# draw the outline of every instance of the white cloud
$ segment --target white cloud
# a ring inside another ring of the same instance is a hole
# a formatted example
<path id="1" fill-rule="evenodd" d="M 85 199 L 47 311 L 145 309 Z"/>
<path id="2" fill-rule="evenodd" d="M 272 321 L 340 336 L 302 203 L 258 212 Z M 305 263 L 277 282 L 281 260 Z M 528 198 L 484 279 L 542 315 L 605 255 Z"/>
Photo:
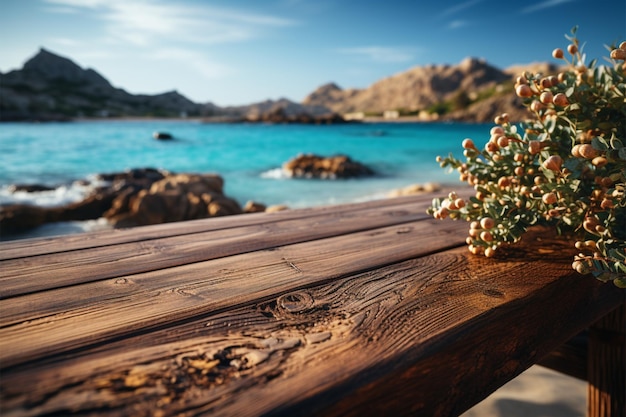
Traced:
<path id="1" fill-rule="evenodd" d="M 75 8 L 71 7 L 53 6 L 50 6 L 43 9 L 45 12 L 59 14 L 75 14 L 79 11 Z"/>
<path id="2" fill-rule="evenodd" d="M 149 70 L 143 88 L 149 90 L 147 78 L 155 78 L 157 73 L 170 77 L 199 78 L 206 81 L 229 77 L 237 73 L 238 69 L 212 58 L 209 54 L 212 45 L 246 41 L 264 36 L 269 31 L 282 29 L 297 24 L 297 22 L 272 15 L 237 9 L 216 7 L 196 2 L 172 2 L 164 0 L 45 0 L 48 13 L 76 13 L 79 18 L 89 19 L 90 24 L 100 26 L 97 37 L 86 39 L 77 38 L 74 42 L 66 36 L 49 39 L 58 45 L 70 48 L 72 57 L 91 64 L 104 69 L 110 67 L 112 62 L 133 61 L 133 68 L 126 70 L 124 74 L 117 73 L 118 80 L 131 79 L 138 72 Z M 104 71 L 115 76 L 117 69 Z M 139 85 L 136 79 L 124 83 Z"/>
<path id="3" fill-rule="evenodd" d="M 444 10 L 441 14 L 441 16 L 446 16 L 457 13 L 473 6 L 480 3 L 485 0 L 470 0 L 463 3 L 451 7 Z"/>
<path id="4" fill-rule="evenodd" d="M 115 39 L 140 46 L 156 44 L 165 39 L 170 42 L 188 42 L 209 44 L 241 41 L 253 38 L 266 29 L 290 26 L 296 24 L 293 20 L 267 15 L 210 6 L 197 6 L 168 3 L 156 0 L 44 0 L 50 4 L 61 7 L 58 12 L 82 11 L 94 14 L 94 18 L 104 20 L 106 32 Z"/>
<path id="5" fill-rule="evenodd" d="M 346 54 L 363 56 L 375 62 L 405 62 L 413 60 L 414 56 L 414 52 L 406 48 L 385 47 L 377 46 L 368 46 L 364 47 L 342 48 L 337 50 L 338 52 Z"/>
<path id="6" fill-rule="evenodd" d="M 469 22 L 465 20 L 454 20 L 447 24 L 448 29 L 456 29 L 469 25 Z"/>
<path id="7" fill-rule="evenodd" d="M 441 18 L 460 13 L 484 1 L 485 0 L 469 0 L 464 2 L 448 8 L 443 11 L 440 15 Z M 449 22 L 446 26 L 449 29 L 453 30 L 458 29 L 467 26 L 471 23 L 467 20 L 460 19 L 456 19 Z"/>
<path id="8" fill-rule="evenodd" d="M 43 0 L 46 2 L 51 4 L 67 6 L 69 8 L 82 8 L 86 7 L 90 8 L 94 8 L 98 6 L 103 3 L 101 0 Z"/>
<path id="9" fill-rule="evenodd" d="M 573 1 L 574 0 L 547 0 L 542 2 L 541 2 L 531 6 L 529 6 L 521 10 L 522 13 L 530 13 L 549 8 L 557 6 Z"/>

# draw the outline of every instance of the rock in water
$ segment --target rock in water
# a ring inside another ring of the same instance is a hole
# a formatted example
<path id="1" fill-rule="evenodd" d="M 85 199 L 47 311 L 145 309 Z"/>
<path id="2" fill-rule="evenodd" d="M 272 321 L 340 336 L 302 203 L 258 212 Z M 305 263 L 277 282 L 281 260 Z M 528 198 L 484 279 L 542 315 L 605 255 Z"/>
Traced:
<path id="1" fill-rule="evenodd" d="M 297 178 L 315 178 L 324 179 L 351 178 L 375 175 L 372 169 L 361 163 L 354 161 L 346 155 L 338 155 L 330 157 L 324 157 L 312 154 L 300 155 L 284 164 L 283 169 L 289 176 Z"/>
<path id="2" fill-rule="evenodd" d="M 173 135 L 167 132 L 159 132 L 157 131 L 153 133 L 153 138 L 159 140 L 172 140 L 174 139 Z"/>
<path id="3" fill-rule="evenodd" d="M 47 191 L 51 191 L 55 189 L 54 187 L 50 187 L 45 185 L 37 184 L 13 184 L 8 187 L 8 191 L 12 193 L 17 192 L 25 192 L 29 193 Z"/>
<path id="4" fill-rule="evenodd" d="M 240 214 L 244 212 L 235 200 L 223 194 L 223 178 L 215 174 L 178 174 L 147 168 L 127 171 L 122 173 L 103 174 L 98 177 L 112 184 L 101 187 L 82 201 L 59 207 L 42 207 L 20 204 L 7 205 L 0 207 L 0 233 L 13 234 L 25 231 L 49 222 L 95 219 L 105 217 L 114 227 L 129 227 L 236 214 Z"/>
<path id="5" fill-rule="evenodd" d="M 112 204 L 111 209 L 103 214 L 115 227 L 127 227 L 195 219 L 236 214 L 241 214 L 243 211 L 237 202 L 223 194 L 223 178 L 214 174 L 172 174 L 152 183 L 150 187 L 119 194 Z"/>
<path id="6" fill-rule="evenodd" d="M 49 221 L 48 209 L 30 205 L 18 204 L 13 204 L 0 207 L 0 235 L 4 234 L 8 235 L 18 233 L 40 226 Z"/>

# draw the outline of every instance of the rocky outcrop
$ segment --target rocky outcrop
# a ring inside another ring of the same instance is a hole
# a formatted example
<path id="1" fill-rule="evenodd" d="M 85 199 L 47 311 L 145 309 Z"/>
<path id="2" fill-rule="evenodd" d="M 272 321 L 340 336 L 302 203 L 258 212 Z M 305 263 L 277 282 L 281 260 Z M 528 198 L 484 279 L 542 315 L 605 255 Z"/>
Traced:
<path id="1" fill-rule="evenodd" d="M 13 204 L 0 207 L 0 235 L 5 234 L 9 235 L 26 231 L 44 224 L 63 221 L 78 221 L 96 219 L 101 217 L 104 212 L 110 208 L 116 196 L 116 191 L 113 189 L 102 189 L 89 196 L 82 201 L 59 207 L 45 207 L 23 204 Z"/>
<path id="2" fill-rule="evenodd" d="M 45 223 L 52 221 L 49 216 L 49 210 L 41 207 L 22 204 L 14 204 L 6 206 L 0 207 L 0 235 L 10 235 L 26 231 L 38 227 Z"/>
<path id="3" fill-rule="evenodd" d="M 503 113 L 508 113 L 510 121 L 522 121 L 531 118 L 532 114 L 527 108 L 523 106 L 522 100 L 514 94 L 507 94 L 503 95 L 496 95 L 480 101 L 471 104 L 466 108 L 453 111 L 441 118 L 448 121 L 457 121 L 483 123 L 493 123 L 495 117 Z"/>
<path id="4" fill-rule="evenodd" d="M 283 164 L 283 169 L 288 176 L 296 178 L 333 179 L 340 178 L 350 178 L 374 175 L 374 171 L 365 165 L 361 163 L 354 161 L 347 156 L 341 155 L 326 157 L 310 154 L 303 154 Z"/>
<path id="5" fill-rule="evenodd" d="M 110 209 L 103 214 L 115 227 L 128 227 L 205 218 L 244 213 L 237 202 L 223 194 L 223 180 L 220 176 L 213 174 L 173 174 L 153 183 L 149 188 L 144 188 L 138 191 L 132 190 L 120 193 L 113 201 Z"/>
<path id="6" fill-rule="evenodd" d="M 513 79 L 527 72 L 534 74 L 543 74 L 544 76 L 557 74 L 558 72 L 566 69 L 566 67 L 557 65 L 547 62 L 532 62 L 528 64 L 519 64 L 513 65 L 504 69 L 504 72 L 511 76 Z"/>
<path id="7" fill-rule="evenodd" d="M 173 135 L 167 132 L 153 132 L 153 138 L 157 140 L 164 141 L 169 141 L 174 139 Z"/>
<path id="8" fill-rule="evenodd" d="M 328 84 L 321 87 L 304 100 L 302 104 L 324 106 L 338 113 L 348 113 L 357 111 L 382 113 L 386 110 L 393 110 L 403 109 L 409 111 L 418 111 L 448 99 L 460 91 L 469 94 L 478 90 L 510 79 L 509 75 L 483 61 L 475 58 L 468 58 L 457 65 L 432 65 L 416 67 L 404 72 L 383 79 L 362 90 L 340 90 L 335 84 Z"/>
<path id="9" fill-rule="evenodd" d="M 444 120 L 485 123 L 493 121 L 495 116 L 505 113 L 509 114 L 510 121 L 522 121 L 533 117 L 533 115 L 523 104 L 522 100 L 514 94 L 512 85 L 499 85 L 496 93 L 482 100 L 477 101 L 470 104 L 465 108 L 453 111 L 443 117 Z M 512 80 L 525 73 L 549 75 L 556 74 L 563 68 L 553 64 L 544 62 L 538 62 L 525 65 L 515 65 L 507 68 L 503 71 L 510 76 Z"/>
<path id="10" fill-rule="evenodd" d="M 92 69 L 84 69 L 68 59 L 57 55 L 42 48 L 36 55 L 25 63 L 22 69 L 0 74 L 0 121 L 15 120 L 67 120 L 80 117 L 156 116 L 160 117 L 205 116 L 213 113 L 216 107 L 209 103 L 205 105 L 195 103 L 175 91 L 154 95 L 134 95 L 113 86 L 102 76 Z"/>
<path id="11" fill-rule="evenodd" d="M 432 65 L 416 67 L 378 81 L 364 89 L 342 89 L 333 82 L 323 85 L 310 94 L 304 99 L 303 104 L 323 106 L 343 115 L 350 114 L 383 113 L 390 110 L 405 114 L 412 115 L 414 120 L 419 113 L 419 120 L 443 120 L 478 122 L 490 122 L 499 114 L 508 113 L 512 121 L 521 121 L 527 119 L 530 115 L 513 92 L 513 80 L 525 71 L 547 75 L 559 72 L 560 67 L 547 63 L 533 63 L 526 65 L 518 65 L 502 70 L 492 66 L 483 60 L 472 58 L 467 58 L 456 65 Z"/>
<path id="12" fill-rule="evenodd" d="M 218 121 L 258 123 L 275 123 L 322 124 L 346 123 L 342 116 L 328 109 L 327 107 L 314 105 L 303 105 L 283 98 L 278 100 L 269 100 L 244 106 L 230 107 L 223 108 L 222 111 L 227 117 L 216 117 L 211 120 Z"/>
<path id="13" fill-rule="evenodd" d="M 403 188 L 391 190 L 387 195 L 387 197 L 391 198 L 422 194 L 435 192 L 441 190 L 441 186 L 436 183 L 426 183 L 424 184 L 414 184 L 407 186 Z"/>
<path id="14" fill-rule="evenodd" d="M 43 82 L 52 80 L 59 81 L 82 83 L 94 87 L 113 88 L 110 83 L 93 69 L 83 69 L 69 59 L 57 55 L 51 52 L 41 48 L 39 52 L 25 63 L 21 72 L 15 72 L 11 74 L 15 77 L 21 75 L 26 78 L 37 78 Z"/>
<path id="15" fill-rule="evenodd" d="M 346 110 L 354 111 L 358 106 L 349 107 L 343 102 L 349 102 L 363 90 L 353 89 L 344 90 L 336 84 L 331 82 L 323 85 L 318 88 L 310 94 L 304 99 L 303 103 L 309 105 L 314 105 L 323 106 L 338 112 L 346 113 Z"/>
<path id="16" fill-rule="evenodd" d="M 245 122 L 254 123 L 259 122 L 263 123 L 284 124 L 329 124 L 346 123 L 347 121 L 341 116 L 335 113 L 316 116 L 305 112 L 291 115 L 285 112 L 283 108 L 279 108 L 260 115 L 247 116 L 242 120 Z"/>
<path id="17" fill-rule="evenodd" d="M 322 106 L 309 106 L 282 99 L 276 101 L 270 100 L 246 106 L 221 108 L 209 102 L 203 104 L 195 103 L 175 91 L 171 91 L 155 95 L 134 95 L 113 86 L 102 76 L 92 69 L 83 69 L 69 59 L 62 57 L 42 48 L 36 55 L 25 63 L 22 69 L 0 74 L 0 121 L 23 120 L 69 120 L 84 117 L 202 117 L 208 121 L 292 123 L 340 123 L 344 121 L 341 116 Z"/>
<path id="18" fill-rule="evenodd" d="M 179 174 L 148 168 L 132 170 L 125 172 L 100 175 L 99 180 L 108 181 L 109 185 L 98 189 L 84 200 L 61 207 L 41 207 L 19 204 L 3 206 L 0 211 L 0 232 L 8 234 L 18 233 L 51 222 L 97 219 L 104 217 L 115 227 L 129 227 L 246 213 L 234 199 L 227 197 L 223 192 L 223 179 L 217 174 Z M 262 205 L 250 201 L 248 212 L 261 211 Z"/>
<path id="19" fill-rule="evenodd" d="M 334 83 L 328 83 L 315 90 L 299 104 L 286 99 L 269 100 L 244 106 L 219 107 L 211 103 L 197 104 L 175 91 L 154 95 L 134 95 L 113 86 L 93 69 L 83 69 L 70 60 L 42 48 L 22 69 L 0 75 L 0 121 L 15 120 L 69 120 L 81 117 L 178 117 L 182 116 L 201 117 L 210 122 L 314 123 L 319 124 L 342 123 L 349 119 L 353 121 L 369 113 L 382 115 L 387 111 L 400 115 L 409 115 L 420 120 L 457 120 L 481 122 L 492 120 L 498 114 L 508 112 L 512 120 L 517 120 L 514 115 L 525 115 L 520 111 L 521 103 L 503 96 L 513 96 L 512 79 L 524 71 L 552 74 L 560 70 L 557 66 L 545 63 L 534 63 L 516 66 L 501 70 L 480 59 L 470 57 L 455 65 L 433 65 L 419 66 L 382 79 L 363 89 L 343 89 Z M 350 113 L 362 114 L 358 118 L 343 116 Z"/>

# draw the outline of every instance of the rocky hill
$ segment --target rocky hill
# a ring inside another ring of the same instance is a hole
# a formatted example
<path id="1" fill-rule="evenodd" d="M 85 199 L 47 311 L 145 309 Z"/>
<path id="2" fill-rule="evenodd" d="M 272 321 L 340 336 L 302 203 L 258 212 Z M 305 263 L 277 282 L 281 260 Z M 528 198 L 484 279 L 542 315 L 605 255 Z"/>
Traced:
<path id="1" fill-rule="evenodd" d="M 351 90 L 341 91 L 334 83 L 323 86 L 305 99 L 302 103 L 325 106 L 342 113 L 361 111 L 379 113 L 389 109 L 414 111 L 427 108 L 450 98 L 461 91 L 469 94 L 487 86 L 492 86 L 511 78 L 507 74 L 483 61 L 472 58 L 467 58 L 458 65 L 434 65 L 415 67 L 406 71 L 381 80 L 362 90 Z"/>
<path id="2" fill-rule="evenodd" d="M 139 117 L 146 116 L 161 117 L 200 116 L 213 114 L 215 107 L 210 104 L 201 105 L 193 102 L 175 91 L 154 95 L 134 95 L 113 86 L 102 76 L 92 69 L 84 69 L 68 59 L 42 49 L 36 55 L 25 63 L 22 69 L 0 74 L 0 120 L 59 120 L 80 117 Z"/>
<path id="3" fill-rule="evenodd" d="M 217 119 L 244 122 L 292 123 L 339 123 L 344 122 L 343 117 L 339 114 L 328 109 L 327 107 L 315 105 L 307 105 L 294 102 L 285 98 L 275 100 L 266 100 L 262 102 L 242 106 L 224 107 L 217 111 L 223 115 Z"/>
<path id="4" fill-rule="evenodd" d="M 508 112 L 513 120 L 522 120 L 529 115 L 519 99 L 513 93 L 513 79 L 527 69 L 534 72 L 555 73 L 557 68 L 547 64 L 535 63 L 528 66 L 516 66 L 504 71 L 492 66 L 483 60 L 467 58 L 457 65 L 438 65 L 418 66 L 379 81 L 364 89 L 342 89 L 334 83 L 325 84 L 317 89 L 304 99 L 303 104 L 322 106 L 343 114 L 359 112 L 372 115 L 382 114 L 386 111 L 395 111 L 399 115 L 420 115 L 424 119 L 461 120 L 483 122 L 493 120 L 494 116 L 503 112 Z"/>
<path id="5" fill-rule="evenodd" d="M 301 104 L 285 99 L 269 100 L 244 106 L 218 107 L 211 103 L 197 104 L 175 91 L 154 95 L 134 95 L 113 86 L 102 76 L 92 69 L 84 69 L 68 59 L 42 49 L 25 64 L 22 69 L 0 74 L 0 121 L 13 120 L 60 120 L 81 117 L 202 117 L 206 120 L 287 123 L 335 123 L 343 120 L 342 116 L 351 113 L 380 116 L 391 110 L 392 117 L 411 116 L 420 120 L 456 120 L 482 122 L 493 120 L 494 116 L 503 112 L 509 113 L 512 120 L 522 120 L 530 116 L 513 92 L 513 78 L 525 70 L 553 73 L 558 69 L 542 62 L 501 70 L 475 58 L 467 58 L 456 65 L 437 65 L 419 66 L 380 80 L 365 89 L 342 89 L 334 83 L 322 85 L 306 97 Z"/>

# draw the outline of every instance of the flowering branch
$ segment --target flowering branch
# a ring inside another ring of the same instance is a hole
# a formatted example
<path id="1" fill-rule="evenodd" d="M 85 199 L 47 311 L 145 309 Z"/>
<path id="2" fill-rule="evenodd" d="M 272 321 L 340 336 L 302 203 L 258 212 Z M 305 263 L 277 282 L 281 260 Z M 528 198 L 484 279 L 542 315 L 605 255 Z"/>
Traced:
<path id="1" fill-rule="evenodd" d="M 461 161 L 451 156 L 437 159 L 441 166 L 456 169 L 462 181 L 474 187 L 475 195 L 466 201 L 451 193 L 447 198 L 434 200 L 428 212 L 436 218 L 464 219 L 471 222 L 467 242 L 471 253 L 492 257 L 502 245 L 518 242 L 530 226 L 537 225 L 552 225 L 560 232 L 573 233 L 577 239 L 575 246 L 580 252 L 574 259 L 571 267 L 581 274 L 592 273 L 599 279 L 626 288 L 626 63 L 617 62 L 626 59 L 626 41 L 611 51 L 612 66 L 596 66 L 595 60 L 586 66 L 573 28 L 567 50 L 570 60 L 560 48 L 553 50 L 553 57 L 564 60 L 569 68 L 555 76 L 525 73 L 516 79 L 515 91 L 535 117 L 520 125 L 521 129 L 510 122 L 507 114 L 496 117 L 490 138 L 483 149 L 478 149 L 471 139 L 465 139 L 462 144 L 465 160 Z"/>

